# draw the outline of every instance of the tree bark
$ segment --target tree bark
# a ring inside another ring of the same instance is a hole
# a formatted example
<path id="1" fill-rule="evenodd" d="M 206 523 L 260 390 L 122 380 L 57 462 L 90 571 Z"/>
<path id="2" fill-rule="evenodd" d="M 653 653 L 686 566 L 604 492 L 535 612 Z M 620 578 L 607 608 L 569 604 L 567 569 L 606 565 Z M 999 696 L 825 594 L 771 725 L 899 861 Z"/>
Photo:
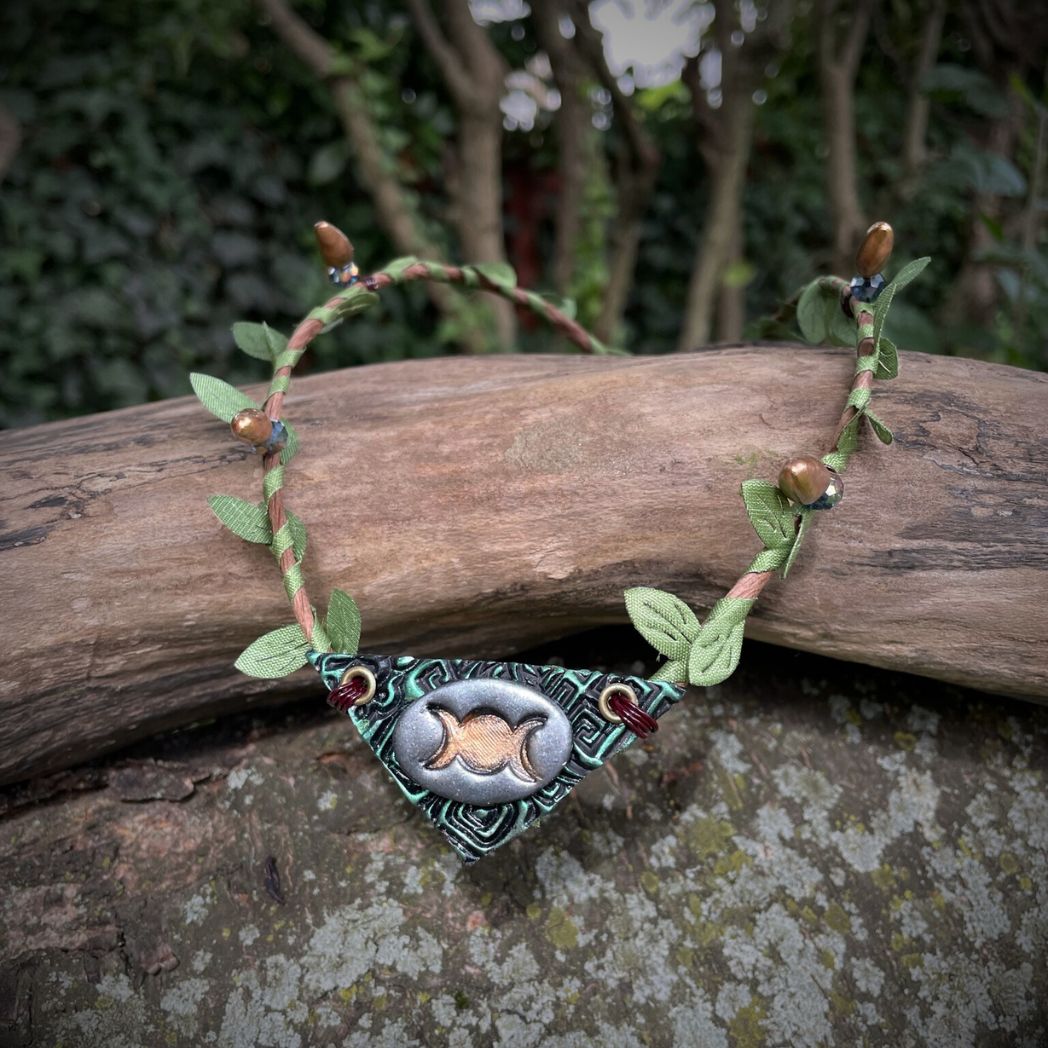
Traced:
<path id="1" fill-rule="evenodd" d="M 452 199 L 452 214 L 465 262 L 506 262 L 502 213 L 502 118 L 500 106 L 507 66 L 483 28 L 473 18 L 468 0 L 442 0 L 446 31 L 440 27 L 427 0 L 408 0 L 408 6 L 419 35 L 439 70 L 451 96 L 458 118 L 458 131 L 454 149 L 454 171 L 449 183 Z M 516 337 L 516 321 L 512 306 L 504 301 L 485 303 L 493 311 L 498 342 L 504 350 L 513 348 Z"/>
<path id="2" fill-rule="evenodd" d="M 497 657 L 596 624 L 625 620 L 621 590 L 638 584 L 670 589 L 703 614 L 739 576 L 758 547 L 737 494 L 741 480 L 774 477 L 787 457 L 826 450 L 854 367 L 854 353 L 797 347 L 761 350 L 753 346 L 655 358 L 543 356 L 461 357 L 370 366 L 302 379 L 293 388 L 290 413 L 304 446 L 288 473 L 287 499 L 311 531 L 304 567 L 319 604 L 335 585 L 354 594 L 364 614 L 364 651 Z M 12 582 L 0 694 L 0 782 L 64 766 L 164 729 L 318 686 L 310 671 L 275 685 L 240 677 L 231 663 L 252 639 L 291 620 L 272 555 L 222 529 L 205 502 L 216 492 L 258 499 L 261 466 L 189 398 L 9 432 L 0 455 L 4 574 Z M 877 410 L 895 429 L 897 444 L 887 449 L 867 435 L 849 470 L 845 502 L 819 517 L 787 583 L 768 586 L 746 628 L 758 639 L 994 690 L 1048 699 L 1044 565 L 1048 560 L 1048 454 L 1041 426 L 1048 376 L 972 361 L 904 353 L 902 377 L 876 394 Z"/>
<path id="3" fill-rule="evenodd" d="M 827 151 L 827 184 L 833 228 L 833 271 L 847 275 L 852 270 L 854 253 L 867 226 L 860 200 L 857 165 L 854 108 L 854 86 L 873 8 L 873 0 L 861 0 L 841 6 L 836 0 L 820 0 L 816 8 L 820 78 Z M 837 32 L 835 23 L 842 12 L 846 15 L 844 37 Z"/>

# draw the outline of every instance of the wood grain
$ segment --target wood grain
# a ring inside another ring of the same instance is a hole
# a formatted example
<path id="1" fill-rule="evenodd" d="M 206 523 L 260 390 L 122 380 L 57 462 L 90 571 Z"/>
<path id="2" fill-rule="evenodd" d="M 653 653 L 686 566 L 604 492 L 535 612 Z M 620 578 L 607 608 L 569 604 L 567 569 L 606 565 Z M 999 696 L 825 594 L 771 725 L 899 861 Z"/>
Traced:
<path id="1" fill-rule="evenodd" d="M 597 623 L 623 621 L 622 588 L 640 584 L 670 588 L 702 612 L 734 581 L 758 547 L 737 492 L 742 479 L 775 476 L 788 456 L 826 449 L 855 360 L 850 352 L 792 347 L 733 347 L 693 354 L 631 359 L 534 356 L 441 359 L 372 366 L 296 381 L 288 407 L 304 446 L 289 472 L 288 501 L 310 528 L 307 577 L 318 604 L 335 584 L 356 595 L 365 619 L 365 650 L 493 657 Z M 257 499 L 261 466 L 190 398 L 7 433 L 3 453 L 2 561 L 7 588 L 7 660 L 0 684 L 0 782 L 71 764 L 152 732 L 316 686 L 309 670 L 278 684 L 245 680 L 231 668 L 235 656 L 254 636 L 291 620 L 271 555 L 226 533 L 205 504 L 213 492 Z M 845 501 L 817 521 L 790 580 L 770 586 L 751 615 L 748 634 L 775 643 L 1042 700 L 1048 698 L 1048 448 L 1042 436 L 1048 397 L 1047 376 L 969 361 L 904 353 L 901 379 L 876 389 L 877 410 L 895 430 L 898 443 L 886 449 L 867 433 L 846 477 Z"/>

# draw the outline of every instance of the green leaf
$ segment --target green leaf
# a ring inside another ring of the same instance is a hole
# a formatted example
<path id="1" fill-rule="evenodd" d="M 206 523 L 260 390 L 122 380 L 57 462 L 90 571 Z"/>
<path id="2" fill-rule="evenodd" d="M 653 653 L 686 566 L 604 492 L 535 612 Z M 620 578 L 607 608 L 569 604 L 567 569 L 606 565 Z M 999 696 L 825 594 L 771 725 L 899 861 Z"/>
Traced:
<path id="1" fill-rule="evenodd" d="M 245 409 L 259 407 L 256 403 L 236 388 L 220 379 L 200 373 L 191 373 L 190 379 L 193 390 L 203 406 L 211 413 L 228 424 L 238 412 Z"/>
<path id="2" fill-rule="evenodd" d="M 260 637 L 245 649 L 235 662 L 236 668 L 246 675 L 262 678 L 278 678 L 288 675 L 306 664 L 309 644 L 300 626 L 296 624 L 274 630 Z"/>
<path id="3" fill-rule="evenodd" d="M 306 527 L 300 518 L 289 510 L 285 510 L 285 515 L 292 539 L 292 547 L 296 560 L 300 562 L 305 555 L 307 547 L 307 538 Z"/>
<path id="4" fill-rule="evenodd" d="M 741 490 L 747 514 L 758 536 L 767 548 L 774 549 L 787 546 L 793 541 L 795 531 L 794 515 L 788 500 L 777 487 L 764 480 L 753 479 L 743 482 Z"/>
<path id="5" fill-rule="evenodd" d="M 788 558 L 782 569 L 782 578 L 786 578 L 793 565 L 812 520 L 812 513 L 818 511 L 802 510 L 800 517 L 800 522 L 795 539 Z"/>
<path id="6" fill-rule="evenodd" d="M 286 348 L 288 341 L 287 337 L 269 327 L 264 323 L 237 322 L 233 324 L 232 331 L 235 343 L 242 351 L 254 358 L 271 362 Z"/>
<path id="7" fill-rule="evenodd" d="M 931 261 L 930 257 L 923 257 L 907 264 L 881 292 L 872 307 L 874 319 L 874 334 L 875 344 L 879 344 L 886 319 L 896 292 L 903 289 L 917 277 Z"/>
<path id="8" fill-rule="evenodd" d="M 897 348 L 893 342 L 883 335 L 879 340 L 876 364 L 874 374 L 876 379 L 894 379 L 898 374 L 899 363 Z"/>
<path id="9" fill-rule="evenodd" d="M 367 291 L 363 285 L 354 285 L 353 294 L 349 294 L 337 305 L 337 312 L 340 318 L 348 318 L 369 308 L 378 302 L 380 296 L 376 293 Z"/>
<path id="10" fill-rule="evenodd" d="M 359 644 L 361 629 L 361 617 L 358 607 L 352 597 L 338 589 L 333 589 L 324 625 L 334 650 L 346 654 L 356 654 Z"/>
<path id="11" fill-rule="evenodd" d="M 889 286 L 893 286 L 896 292 L 904 288 L 921 274 L 931 261 L 930 255 L 912 261 L 903 267 L 895 276 Z"/>
<path id="12" fill-rule="evenodd" d="M 829 331 L 827 341 L 835 345 L 854 348 L 856 344 L 857 328 L 855 319 L 846 315 L 838 303 L 829 318 L 828 323 Z"/>
<path id="13" fill-rule="evenodd" d="M 686 683 L 688 678 L 687 659 L 668 660 L 648 678 L 654 680 L 668 681 L 674 683 Z"/>
<path id="14" fill-rule="evenodd" d="M 890 445 L 893 441 L 893 435 L 890 429 L 872 412 L 867 409 L 864 413 L 878 438 L 883 444 Z"/>
<path id="15" fill-rule="evenodd" d="M 249 542 L 270 544 L 272 540 L 272 532 L 267 512 L 264 505 L 254 504 L 232 496 L 218 495 L 209 497 L 208 503 L 213 512 L 224 525 L 237 536 Z"/>
<path id="16" fill-rule="evenodd" d="M 574 299 L 563 297 L 554 293 L 544 292 L 537 296 L 544 302 L 552 306 L 570 319 L 575 320 L 577 316 L 577 305 Z"/>
<path id="17" fill-rule="evenodd" d="M 209 506 L 221 522 L 238 537 L 253 543 L 271 545 L 273 541 L 271 526 L 265 503 L 252 503 L 230 496 L 218 495 L 208 498 Z M 291 533 L 292 545 L 297 561 L 301 561 L 306 552 L 307 540 L 305 524 L 293 513 L 286 510 L 287 525 Z"/>
<path id="18" fill-rule="evenodd" d="M 515 288 L 517 284 L 517 277 L 513 267 L 505 263 L 483 263 L 464 267 L 482 277 L 488 282 L 498 287 L 505 289 Z"/>
<path id="19" fill-rule="evenodd" d="M 695 614 L 682 600 L 667 592 L 647 587 L 635 587 L 626 590 L 624 594 L 626 610 L 634 626 L 642 636 L 660 652 L 672 660 L 686 658 L 691 642 L 698 634 L 700 624 Z"/>
<path id="20" fill-rule="evenodd" d="M 380 271 L 395 280 L 399 278 L 406 269 L 418 263 L 421 260 L 415 256 L 405 256 L 393 260 Z"/>
<path id="21" fill-rule="evenodd" d="M 299 442 L 297 433 L 290 424 L 285 421 L 283 423 L 286 433 L 286 444 L 280 455 L 280 462 L 285 465 L 291 461 L 299 449 Z"/>
<path id="22" fill-rule="evenodd" d="M 731 675 L 739 662 L 744 634 L 745 619 L 754 600 L 725 597 L 715 605 L 692 645 L 688 660 L 688 682 L 694 685 L 710 686 L 721 682 Z"/>
<path id="23" fill-rule="evenodd" d="M 822 344 L 828 337 L 830 317 L 827 308 L 828 297 L 817 279 L 806 287 L 798 300 L 796 316 L 799 328 L 803 338 L 809 343 Z M 839 312 L 839 304 L 832 303 Z"/>

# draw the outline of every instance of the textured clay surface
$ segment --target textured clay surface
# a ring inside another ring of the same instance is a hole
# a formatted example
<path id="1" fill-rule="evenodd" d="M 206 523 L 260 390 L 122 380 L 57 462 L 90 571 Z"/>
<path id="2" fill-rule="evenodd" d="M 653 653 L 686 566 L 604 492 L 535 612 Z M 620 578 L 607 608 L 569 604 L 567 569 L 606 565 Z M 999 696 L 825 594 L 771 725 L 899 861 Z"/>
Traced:
<path id="1" fill-rule="evenodd" d="M 1048 709 L 751 644 L 735 680 L 705 693 L 693 692 L 662 720 L 663 730 L 588 778 L 547 822 L 468 870 L 404 799 L 343 718 L 315 705 L 205 726 L 98 765 L 6 793 L 0 831 L 3 923 L 0 1044 L 80 1048 L 382 1046 L 603 1046 L 1036 1045 L 1048 1043 Z M 605 631 L 600 647 L 632 653 L 625 632 Z"/>

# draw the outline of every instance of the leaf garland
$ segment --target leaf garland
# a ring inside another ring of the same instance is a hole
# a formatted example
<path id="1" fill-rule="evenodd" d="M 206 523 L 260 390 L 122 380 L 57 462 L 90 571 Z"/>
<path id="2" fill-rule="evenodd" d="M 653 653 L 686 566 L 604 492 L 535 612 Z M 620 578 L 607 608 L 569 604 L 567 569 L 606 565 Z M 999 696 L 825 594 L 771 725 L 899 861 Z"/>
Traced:
<path id="1" fill-rule="evenodd" d="M 238 537 L 253 543 L 273 545 L 273 534 L 265 503 L 251 503 L 233 496 L 215 495 L 208 499 L 209 506 L 221 522 Z M 301 560 L 305 555 L 307 544 L 307 536 L 304 522 L 290 511 L 284 510 L 291 533 L 296 560 Z"/>
<path id="2" fill-rule="evenodd" d="M 361 629 L 361 617 L 359 609 L 353 598 L 341 590 L 336 588 L 332 592 L 324 624 L 333 650 L 338 652 L 353 655 L 358 651 Z"/>
<path id="3" fill-rule="evenodd" d="M 254 401 L 235 387 L 220 379 L 201 373 L 192 373 L 189 378 L 194 392 L 205 409 L 224 422 L 229 423 L 238 412 L 246 409 L 260 407 Z"/>
<path id="4" fill-rule="evenodd" d="M 694 612 L 674 594 L 647 587 L 635 587 L 625 591 L 627 613 L 635 627 L 668 661 L 653 675 L 655 679 L 709 686 L 723 680 L 732 673 L 739 660 L 746 616 L 754 600 L 738 598 L 724 598 L 715 605 L 704 623 L 700 623 Z"/>
<path id="5" fill-rule="evenodd" d="M 771 550 L 789 547 L 794 542 L 796 530 L 795 514 L 788 500 L 778 487 L 761 479 L 751 479 L 742 483 L 741 490 L 747 514 L 754 529 L 766 548 Z"/>
<path id="6" fill-rule="evenodd" d="M 264 323 L 238 322 L 232 325 L 232 332 L 235 343 L 241 351 L 254 358 L 273 363 L 286 348 L 288 343 L 288 338 Z"/>
<path id="7" fill-rule="evenodd" d="M 625 591 L 626 610 L 636 629 L 668 660 L 652 675 L 652 679 L 708 686 L 721 682 L 735 670 L 741 654 L 746 619 L 755 599 L 726 597 L 716 603 L 702 624 L 686 604 L 670 593 L 640 586 Z M 741 484 L 741 492 L 748 518 L 764 547 L 753 559 L 747 572 L 762 572 L 780 568 L 785 578 L 792 569 L 816 511 L 791 504 L 779 488 L 763 479 L 750 479 Z M 859 339 L 873 336 L 874 352 L 861 358 L 856 372 L 871 371 L 876 379 L 893 379 L 899 372 L 898 348 L 882 332 L 894 295 L 922 272 L 930 260 L 924 257 L 904 266 L 873 304 L 851 302 L 856 320 L 860 312 L 870 313 L 874 323 L 864 322 L 858 333 Z M 857 332 L 841 308 L 840 283 L 817 278 L 799 295 L 796 316 L 802 336 L 810 343 L 836 342 L 854 346 Z M 839 434 L 835 449 L 822 458 L 823 463 L 837 472 L 842 472 L 857 445 L 860 422 L 865 417 L 882 443 L 890 444 L 894 437 L 885 423 L 870 410 L 871 390 L 862 386 L 850 391 L 847 403 L 856 412 Z"/>
<path id="8" fill-rule="evenodd" d="M 300 626 L 293 624 L 268 632 L 251 643 L 236 660 L 235 667 L 243 673 L 254 677 L 270 679 L 282 677 L 296 671 L 308 662 L 307 653 L 311 648 Z"/>
<path id="9" fill-rule="evenodd" d="M 691 644 L 701 630 L 699 620 L 687 604 L 671 593 L 648 587 L 635 587 L 626 590 L 624 594 L 627 613 L 637 630 L 658 651 L 671 660 L 686 660 Z"/>

